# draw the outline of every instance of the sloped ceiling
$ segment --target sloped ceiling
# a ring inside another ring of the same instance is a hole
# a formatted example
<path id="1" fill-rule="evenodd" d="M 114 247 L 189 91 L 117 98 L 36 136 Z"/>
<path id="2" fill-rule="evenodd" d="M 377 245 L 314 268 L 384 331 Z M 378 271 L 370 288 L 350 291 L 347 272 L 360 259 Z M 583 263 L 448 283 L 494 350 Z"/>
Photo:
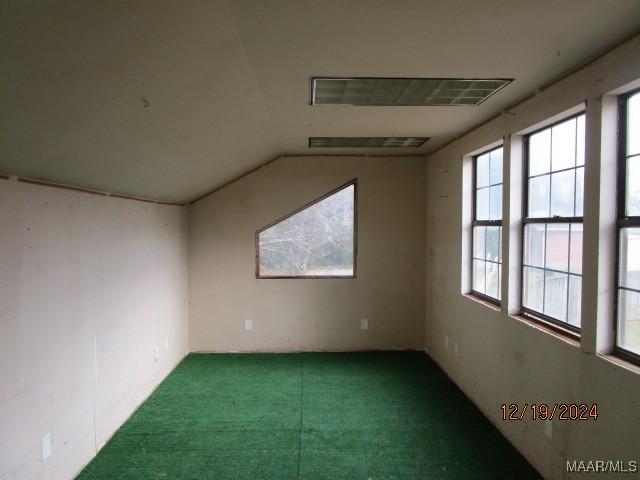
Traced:
<path id="1" fill-rule="evenodd" d="M 608 49 L 640 27 L 640 3 L 636 0 L 517 0 L 458 1 L 448 0 L 397 1 L 337 0 L 121 1 L 21 1 L 4 1 L 0 6 L 0 172 L 169 201 L 187 202 L 282 153 L 308 153 L 308 136 L 430 136 L 430 142 L 407 153 L 428 153 L 469 128 L 480 123 L 581 62 Z M 345 76 L 512 77 L 513 83 L 478 107 L 358 107 L 309 105 L 309 78 L 314 75 Z M 341 150 L 324 150 L 320 153 L 345 153 Z"/>

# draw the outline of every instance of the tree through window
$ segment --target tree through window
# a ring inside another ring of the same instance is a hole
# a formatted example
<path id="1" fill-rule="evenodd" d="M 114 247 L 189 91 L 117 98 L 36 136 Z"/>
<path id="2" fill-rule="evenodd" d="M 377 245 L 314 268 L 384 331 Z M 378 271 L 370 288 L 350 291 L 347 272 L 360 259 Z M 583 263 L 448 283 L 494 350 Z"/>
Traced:
<path id="1" fill-rule="evenodd" d="M 256 232 L 257 251 L 256 277 L 261 278 L 308 278 L 355 277 L 355 256 L 356 236 L 355 227 L 356 205 L 356 179 L 337 189 L 265 227 Z"/>

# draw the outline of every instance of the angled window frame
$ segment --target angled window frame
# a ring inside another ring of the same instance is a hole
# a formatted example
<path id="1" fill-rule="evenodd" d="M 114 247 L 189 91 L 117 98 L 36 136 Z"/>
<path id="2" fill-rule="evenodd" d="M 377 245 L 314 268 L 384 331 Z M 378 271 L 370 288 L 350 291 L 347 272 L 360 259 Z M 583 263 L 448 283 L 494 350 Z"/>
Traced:
<path id="1" fill-rule="evenodd" d="M 276 279 L 357 279 L 358 235 L 358 179 L 354 178 L 329 192 L 303 205 L 289 213 L 258 229 L 255 233 L 255 278 L 263 280 Z M 353 275 L 261 275 L 260 270 L 260 250 L 259 237 L 262 232 L 289 218 L 343 190 L 353 185 L 354 204 L 353 223 Z"/>
<path id="2" fill-rule="evenodd" d="M 585 116 L 585 129 L 586 127 L 586 109 L 581 109 L 576 112 L 544 125 L 529 132 L 523 138 L 523 165 L 522 176 L 523 180 L 522 197 L 521 247 L 520 258 L 520 279 L 522 287 L 520 291 L 520 315 L 545 326 L 556 332 L 577 340 L 581 339 L 582 325 L 579 327 L 524 306 L 525 292 L 525 268 L 538 268 L 529 266 L 525 262 L 526 236 L 526 229 L 528 225 L 537 224 L 545 224 L 545 249 L 546 247 L 546 225 L 551 224 L 584 224 L 584 211 L 582 216 L 569 216 L 529 217 L 529 180 L 536 176 L 529 176 L 530 156 L 530 141 L 531 137 L 541 132 L 552 128 L 569 121 L 578 119 L 578 117 Z M 586 163 L 580 167 L 576 165 L 565 170 L 575 170 L 586 167 Z M 554 172 L 550 164 L 549 176 L 560 171 Z M 544 272 L 554 270 L 545 267 L 540 268 Z M 579 274 L 582 282 L 584 271 Z M 568 278 L 572 273 L 566 271 Z M 576 194 L 574 185 L 574 203 Z M 585 131 L 585 149 L 586 147 L 586 130 Z M 572 230 L 569 226 L 569 235 Z M 551 142 L 550 148 L 554 148 Z M 569 289 L 569 283 L 566 288 Z"/>
<path id="3" fill-rule="evenodd" d="M 618 340 L 618 335 L 620 327 L 620 309 L 619 305 L 620 297 L 620 290 L 636 290 L 620 286 L 621 265 L 620 264 L 622 252 L 621 245 L 622 230 L 626 228 L 640 228 L 640 216 L 631 216 L 626 214 L 627 160 L 631 157 L 637 157 L 639 154 L 627 155 L 628 111 L 628 103 L 631 97 L 640 94 L 640 89 L 635 89 L 618 96 L 618 137 L 617 184 L 616 193 L 617 197 L 616 240 L 616 249 L 614 287 L 614 303 L 613 307 L 614 313 L 614 343 L 613 352 L 616 356 L 640 366 L 640 355 L 619 345 Z"/>
<path id="4" fill-rule="evenodd" d="M 478 158 L 484 155 L 490 154 L 501 149 L 503 150 L 503 162 L 501 166 L 502 183 L 493 185 L 489 184 L 482 188 L 489 188 L 492 186 L 501 185 L 504 190 L 504 146 L 501 142 L 499 145 L 488 148 L 472 156 L 472 217 L 471 228 L 470 283 L 470 294 L 490 303 L 498 307 L 502 305 L 502 299 L 480 292 L 474 289 L 474 262 L 475 232 L 476 227 L 500 227 L 499 248 L 501 258 L 501 262 L 495 262 L 484 260 L 486 269 L 486 263 L 497 263 L 499 267 L 498 293 L 501 294 L 502 262 L 502 233 L 504 213 L 504 205 L 502 205 L 500 220 L 477 220 L 477 193 L 478 189 L 477 182 L 477 168 Z M 486 282 L 486 271 L 485 273 L 485 284 Z"/>

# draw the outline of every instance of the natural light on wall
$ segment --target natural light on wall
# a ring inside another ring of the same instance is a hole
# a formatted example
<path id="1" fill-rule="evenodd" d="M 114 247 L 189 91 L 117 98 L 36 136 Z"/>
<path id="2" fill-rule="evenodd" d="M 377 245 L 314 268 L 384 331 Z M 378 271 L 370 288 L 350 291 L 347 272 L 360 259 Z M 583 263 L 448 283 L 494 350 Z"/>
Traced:
<path id="1" fill-rule="evenodd" d="M 333 192 L 264 228 L 257 232 L 257 269 L 256 274 L 258 278 L 312 278 L 355 277 L 354 253 L 355 249 L 355 211 L 356 185 L 354 181 L 349 184 Z"/>

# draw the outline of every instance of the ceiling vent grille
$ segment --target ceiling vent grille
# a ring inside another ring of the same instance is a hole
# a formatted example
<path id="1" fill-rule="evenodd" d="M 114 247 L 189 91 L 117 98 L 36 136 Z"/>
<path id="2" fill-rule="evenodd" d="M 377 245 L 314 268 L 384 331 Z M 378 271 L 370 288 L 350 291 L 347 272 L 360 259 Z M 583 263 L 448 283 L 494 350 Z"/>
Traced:
<path id="1" fill-rule="evenodd" d="M 430 137 L 309 137 L 309 148 L 386 148 L 421 147 Z"/>
<path id="2" fill-rule="evenodd" d="M 360 77 L 350 78 L 328 77 L 313 77 L 312 82 L 312 90 L 311 105 L 318 105 L 389 106 L 473 106 L 478 105 L 510 83 L 512 79 L 470 79 L 448 78 L 382 78 Z"/>

